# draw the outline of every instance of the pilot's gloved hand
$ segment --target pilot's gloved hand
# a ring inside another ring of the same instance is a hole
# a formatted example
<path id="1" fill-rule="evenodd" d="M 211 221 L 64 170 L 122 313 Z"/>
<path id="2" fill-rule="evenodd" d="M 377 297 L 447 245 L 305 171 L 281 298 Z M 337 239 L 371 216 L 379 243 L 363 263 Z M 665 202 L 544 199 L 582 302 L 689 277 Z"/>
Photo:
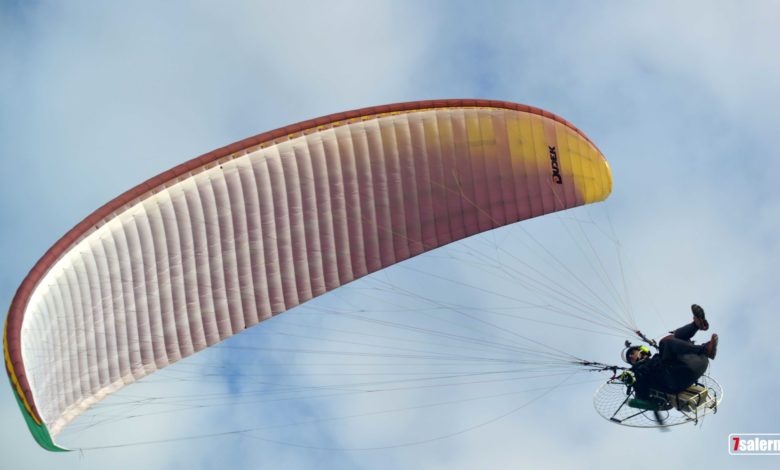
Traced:
<path id="1" fill-rule="evenodd" d="M 621 381 L 627 385 L 632 385 L 636 382 L 636 378 L 633 372 L 629 370 L 625 370 L 627 371 L 622 372 L 618 378 Z"/>

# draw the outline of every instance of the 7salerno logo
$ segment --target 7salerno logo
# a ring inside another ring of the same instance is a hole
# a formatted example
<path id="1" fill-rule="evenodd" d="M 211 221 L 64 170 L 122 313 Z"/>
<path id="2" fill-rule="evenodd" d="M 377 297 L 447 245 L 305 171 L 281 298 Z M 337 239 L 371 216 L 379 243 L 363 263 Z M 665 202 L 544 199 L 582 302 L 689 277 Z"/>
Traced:
<path id="1" fill-rule="evenodd" d="M 754 434 L 729 434 L 729 453 L 732 455 L 780 455 L 780 434 Z"/>

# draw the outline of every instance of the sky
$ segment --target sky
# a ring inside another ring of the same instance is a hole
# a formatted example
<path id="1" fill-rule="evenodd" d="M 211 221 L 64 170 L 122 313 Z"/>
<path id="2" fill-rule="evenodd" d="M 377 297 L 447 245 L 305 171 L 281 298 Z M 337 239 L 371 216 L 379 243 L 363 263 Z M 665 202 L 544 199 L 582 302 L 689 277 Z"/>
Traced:
<path id="1" fill-rule="evenodd" d="M 774 343 L 777 330 L 780 198 L 773 184 L 779 176 L 780 60 L 777 56 L 779 4 L 771 1 L 608 2 L 562 1 L 528 2 L 132 2 L 24 2 L 0 1 L 0 240 L 0 304 L 8 305 L 30 268 L 59 237 L 102 204 L 135 185 L 182 162 L 246 137 L 325 114 L 380 104 L 439 98 L 484 98 L 528 104 L 554 112 L 582 129 L 609 159 L 614 191 L 607 202 L 576 217 L 607 216 L 624 255 L 634 314 L 644 331 L 655 338 L 689 320 L 689 304 L 701 303 L 721 341 L 710 371 L 727 391 L 720 410 L 698 426 L 686 425 L 665 433 L 614 426 L 594 413 L 590 400 L 599 380 L 550 392 L 417 410 L 420 405 L 469 397 L 468 386 L 437 397 L 436 390 L 391 394 L 391 399 L 299 400 L 253 407 L 224 405 L 206 412 L 160 414 L 138 426 L 131 418 L 104 432 L 120 442 L 137 442 L 155 434 L 183 436 L 268 423 L 404 408 L 402 412 L 331 421 L 229 436 L 58 454 L 43 452 L 29 435 L 8 386 L 0 394 L 0 448 L 9 468 L 216 468 L 529 468 L 656 468 L 669 465 L 720 468 L 777 468 L 779 457 L 737 457 L 727 454 L 730 433 L 780 433 L 780 407 L 774 399 L 779 369 Z M 310 388 L 323 384 L 304 353 L 306 328 L 365 330 L 362 322 L 324 319 L 322 311 L 366 312 L 378 305 L 364 295 L 385 279 L 411 290 L 425 281 L 424 290 L 487 309 L 498 306 L 495 293 L 513 290 L 497 281 L 496 290 L 451 293 L 424 274 L 445 271 L 473 287 L 482 281 L 471 260 L 452 264 L 457 252 L 446 251 L 444 256 L 425 258 L 283 316 L 231 344 L 292 344 L 298 352 L 247 357 L 240 347 L 216 349 L 207 361 L 176 369 L 158 387 L 181 394 L 226 393 L 237 400 L 249 380 L 276 375 L 290 361 Z M 603 361 L 616 361 L 623 340 L 529 327 L 523 333 Z M 529 224 L 536 237 L 550 240 L 563 256 L 574 248 L 552 235 L 560 219 Z M 507 391 L 503 384 L 480 386 L 482 395 Z M 620 266 L 607 254 L 610 274 L 620 280 Z M 572 269 L 587 277 L 588 266 L 572 261 Z M 521 239 L 503 231 L 488 241 Z M 299 335 L 285 343 L 278 338 L 292 331 Z M 410 334 L 409 341 L 431 340 Z"/>

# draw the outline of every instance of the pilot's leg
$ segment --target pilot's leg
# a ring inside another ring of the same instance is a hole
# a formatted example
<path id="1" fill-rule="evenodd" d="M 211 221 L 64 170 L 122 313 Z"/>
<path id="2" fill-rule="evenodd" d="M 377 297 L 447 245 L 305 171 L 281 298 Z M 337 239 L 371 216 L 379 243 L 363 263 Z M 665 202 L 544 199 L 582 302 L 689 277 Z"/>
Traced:
<path id="1" fill-rule="evenodd" d="M 691 339 L 699 329 L 693 322 L 671 332 L 675 338 L 683 340 L 691 340 Z"/>
<path id="2" fill-rule="evenodd" d="M 685 354 L 706 354 L 706 347 L 703 345 L 696 345 L 687 340 L 670 335 L 662 339 L 659 343 L 659 348 L 661 359 L 665 360 L 678 357 Z"/>

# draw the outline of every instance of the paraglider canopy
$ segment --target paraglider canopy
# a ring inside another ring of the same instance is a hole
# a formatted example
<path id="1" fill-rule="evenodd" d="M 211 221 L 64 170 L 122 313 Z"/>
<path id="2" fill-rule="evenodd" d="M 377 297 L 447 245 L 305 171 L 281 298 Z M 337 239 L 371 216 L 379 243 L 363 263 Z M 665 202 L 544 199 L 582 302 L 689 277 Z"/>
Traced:
<path id="1" fill-rule="evenodd" d="M 261 134 L 190 160 L 131 189 L 94 212 L 65 235 L 35 265 L 14 296 L 6 322 L 4 341 L 5 364 L 17 399 L 36 440 L 48 450 L 60 449 L 52 439 L 75 417 L 111 393 L 264 320 L 361 277 L 424 252 L 499 226 L 606 199 L 611 191 L 610 169 L 602 154 L 582 132 L 563 119 L 537 108 L 499 101 L 473 100 L 440 100 L 380 106 L 326 116 Z"/>

